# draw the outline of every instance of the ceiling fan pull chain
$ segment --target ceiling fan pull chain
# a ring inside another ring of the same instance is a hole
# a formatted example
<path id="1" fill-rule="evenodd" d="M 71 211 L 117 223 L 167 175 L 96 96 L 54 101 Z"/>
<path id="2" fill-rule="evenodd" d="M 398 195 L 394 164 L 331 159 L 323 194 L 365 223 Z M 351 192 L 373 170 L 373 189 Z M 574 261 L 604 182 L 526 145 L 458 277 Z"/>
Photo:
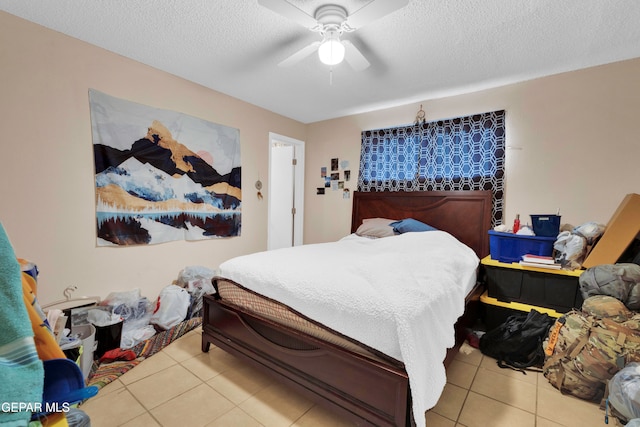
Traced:
<path id="1" fill-rule="evenodd" d="M 330 85 L 332 85 L 333 80 L 332 67 L 329 68 L 330 73 L 330 77 L 329 82 L 330 80 Z"/>

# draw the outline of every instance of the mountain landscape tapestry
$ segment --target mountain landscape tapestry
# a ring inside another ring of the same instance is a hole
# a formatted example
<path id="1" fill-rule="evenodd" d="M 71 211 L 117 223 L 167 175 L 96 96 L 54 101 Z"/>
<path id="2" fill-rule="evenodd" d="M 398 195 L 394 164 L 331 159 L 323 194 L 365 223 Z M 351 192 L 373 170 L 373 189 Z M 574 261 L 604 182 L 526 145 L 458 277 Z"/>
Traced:
<path id="1" fill-rule="evenodd" d="M 116 98 L 91 89 L 89 95 L 95 168 L 97 239 L 97 246 L 153 244 L 178 240 L 195 240 L 239 236 L 241 231 L 241 174 L 239 130 L 173 111 L 158 109 Z"/>

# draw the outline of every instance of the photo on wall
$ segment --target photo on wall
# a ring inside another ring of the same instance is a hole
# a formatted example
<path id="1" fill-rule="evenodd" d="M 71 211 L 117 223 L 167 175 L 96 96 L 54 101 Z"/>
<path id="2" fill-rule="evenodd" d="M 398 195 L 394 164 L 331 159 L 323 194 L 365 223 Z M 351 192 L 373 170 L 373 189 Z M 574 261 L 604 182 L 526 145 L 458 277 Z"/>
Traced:
<path id="1" fill-rule="evenodd" d="M 241 171 L 239 130 L 181 113 L 154 108 L 110 96 L 95 90 L 89 90 L 95 171 L 97 246 L 116 246 L 154 244 L 178 240 L 198 240 L 238 236 L 241 232 Z"/>

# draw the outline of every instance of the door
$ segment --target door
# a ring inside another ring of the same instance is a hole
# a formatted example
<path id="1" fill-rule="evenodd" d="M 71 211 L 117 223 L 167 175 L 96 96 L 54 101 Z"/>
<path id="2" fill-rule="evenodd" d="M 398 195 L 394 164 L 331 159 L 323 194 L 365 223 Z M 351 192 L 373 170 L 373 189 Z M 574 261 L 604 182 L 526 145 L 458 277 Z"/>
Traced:
<path id="1" fill-rule="evenodd" d="M 269 133 L 269 170 L 268 193 L 268 239 L 267 246 L 268 250 L 301 245 L 303 241 L 304 170 L 304 142 L 277 134 Z"/>

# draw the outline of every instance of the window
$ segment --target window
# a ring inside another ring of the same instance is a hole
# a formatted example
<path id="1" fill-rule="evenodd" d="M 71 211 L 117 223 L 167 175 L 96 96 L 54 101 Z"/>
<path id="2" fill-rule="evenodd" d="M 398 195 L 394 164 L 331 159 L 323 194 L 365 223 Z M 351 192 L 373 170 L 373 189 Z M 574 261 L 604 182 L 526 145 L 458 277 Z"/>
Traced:
<path id="1" fill-rule="evenodd" d="M 481 114 L 431 122 L 422 125 L 362 131 L 362 139 L 358 185 L 358 191 L 430 191 L 493 190 L 493 225 L 501 224 L 502 220 L 504 183 L 505 131 L 505 111 L 496 111 Z"/>

